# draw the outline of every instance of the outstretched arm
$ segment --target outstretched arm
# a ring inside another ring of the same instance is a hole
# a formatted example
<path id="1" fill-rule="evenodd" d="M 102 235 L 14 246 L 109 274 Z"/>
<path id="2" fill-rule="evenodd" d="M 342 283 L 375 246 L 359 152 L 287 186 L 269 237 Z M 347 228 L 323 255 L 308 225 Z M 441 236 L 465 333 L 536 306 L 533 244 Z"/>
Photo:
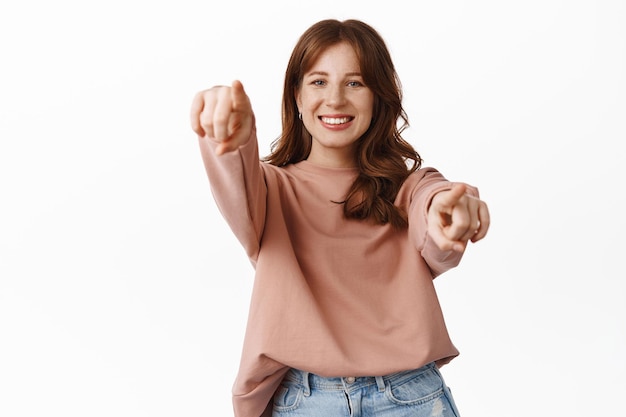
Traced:
<path id="1" fill-rule="evenodd" d="M 191 108 L 191 127 L 198 136 L 200 149 L 215 201 L 225 219 L 245 249 L 250 259 L 254 263 L 260 247 L 260 240 L 263 232 L 266 210 L 266 195 L 267 191 L 259 157 L 254 117 L 250 101 L 239 81 L 235 81 L 231 86 L 218 86 L 200 92 L 194 97 Z"/>

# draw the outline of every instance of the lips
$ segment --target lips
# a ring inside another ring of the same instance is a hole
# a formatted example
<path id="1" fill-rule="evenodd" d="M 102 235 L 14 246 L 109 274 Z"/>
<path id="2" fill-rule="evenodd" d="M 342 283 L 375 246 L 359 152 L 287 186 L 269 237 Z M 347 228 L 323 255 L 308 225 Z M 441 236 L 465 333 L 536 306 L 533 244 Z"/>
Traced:
<path id="1" fill-rule="evenodd" d="M 338 125 L 347 123 L 354 119 L 353 118 L 353 117 L 348 116 L 340 117 L 331 117 L 319 116 L 320 120 L 324 123 L 331 125 Z"/>

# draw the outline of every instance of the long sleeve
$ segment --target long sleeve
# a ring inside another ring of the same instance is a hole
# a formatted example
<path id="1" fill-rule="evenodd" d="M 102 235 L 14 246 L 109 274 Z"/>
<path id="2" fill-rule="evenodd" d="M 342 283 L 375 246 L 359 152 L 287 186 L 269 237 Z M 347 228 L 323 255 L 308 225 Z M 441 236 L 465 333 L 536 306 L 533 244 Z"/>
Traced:
<path id="1" fill-rule="evenodd" d="M 259 250 L 261 236 L 263 232 L 265 222 L 267 189 L 261 167 L 259 157 L 256 130 L 253 128 L 248 142 L 235 151 L 220 156 L 216 156 L 215 149 L 217 144 L 205 137 L 200 137 L 199 142 L 201 153 L 214 198 L 221 213 L 244 248 L 253 265 L 255 265 Z"/>
<path id="2" fill-rule="evenodd" d="M 454 183 L 448 181 L 436 170 L 432 168 L 423 168 L 418 183 L 411 189 L 411 202 L 409 208 L 409 232 L 412 236 L 412 240 L 429 267 L 434 278 L 440 275 L 446 271 L 455 267 L 460 263 L 463 253 L 450 250 L 445 251 L 440 249 L 427 233 L 428 227 L 427 218 L 428 212 L 428 208 L 433 197 L 438 192 L 450 189 Z M 467 193 L 474 196 L 478 197 L 478 189 L 467 184 Z"/>

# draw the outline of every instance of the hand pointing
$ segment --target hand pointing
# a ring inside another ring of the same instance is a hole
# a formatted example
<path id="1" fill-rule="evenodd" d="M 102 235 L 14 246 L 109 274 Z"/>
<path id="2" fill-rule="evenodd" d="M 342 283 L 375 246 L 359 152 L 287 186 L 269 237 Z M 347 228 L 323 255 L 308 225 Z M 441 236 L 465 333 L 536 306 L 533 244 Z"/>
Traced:
<path id="1" fill-rule="evenodd" d="M 217 86 L 200 92 L 194 97 L 191 108 L 191 128 L 201 137 L 205 137 L 219 144 L 215 151 L 219 155 L 233 151 L 247 142 L 254 127 L 254 115 L 249 98 L 245 92 L 242 83 L 236 80 L 230 86 Z"/>
<path id="2" fill-rule="evenodd" d="M 476 242 L 485 237 L 490 223 L 489 213 L 486 203 L 466 193 L 466 188 L 464 184 L 457 183 L 449 190 L 438 192 L 433 198 L 428 211 L 428 234 L 442 250 L 453 250 L 461 252 L 465 249 L 468 241 Z"/>

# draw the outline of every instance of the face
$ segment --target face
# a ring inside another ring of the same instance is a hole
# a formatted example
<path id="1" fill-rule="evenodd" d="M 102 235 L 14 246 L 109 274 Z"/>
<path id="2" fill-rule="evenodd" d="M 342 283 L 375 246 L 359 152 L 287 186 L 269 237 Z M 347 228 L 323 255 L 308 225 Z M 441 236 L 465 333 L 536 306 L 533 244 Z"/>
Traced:
<path id="1" fill-rule="evenodd" d="M 334 166 L 355 166 L 355 143 L 368 129 L 372 119 L 374 96 L 370 89 L 364 84 L 356 54 L 352 47 L 346 41 L 327 48 L 304 75 L 301 87 L 296 94 L 296 101 L 305 127 L 312 136 L 312 146 L 308 160 L 321 165 Z"/>

